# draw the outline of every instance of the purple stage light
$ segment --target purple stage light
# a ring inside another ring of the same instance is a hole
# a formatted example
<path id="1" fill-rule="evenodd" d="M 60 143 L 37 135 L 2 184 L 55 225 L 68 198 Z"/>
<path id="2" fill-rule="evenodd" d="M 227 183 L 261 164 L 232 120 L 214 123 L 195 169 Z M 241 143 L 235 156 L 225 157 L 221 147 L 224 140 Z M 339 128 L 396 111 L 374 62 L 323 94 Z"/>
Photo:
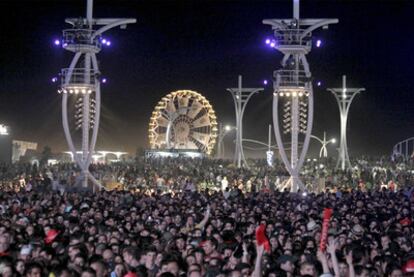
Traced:
<path id="1" fill-rule="evenodd" d="M 275 45 L 275 42 L 272 41 L 270 44 L 270 47 L 273 47 L 271 48 L 275 47 L 276 43 Z"/>
<path id="2" fill-rule="evenodd" d="M 267 79 L 266 81 L 265 79 L 263 82 L 264 85 L 267 85 L 268 83 Z"/>
<path id="3" fill-rule="evenodd" d="M 106 39 L 102 39 L 102 43 L 105 44 L 107 43 L 107 40 Z"/>
<path id="4" fill-rule="evenodd" d="M 318 88 L 319 87 L 322 85 L 321 81 L 318 81 L 317 84 Z"/>
<path id="5" fill-rule="evenodd" d="M 266 39 L 265 43 L 268 44 L 270 44 L 271 40 L 270 42 L 270 39 Z"/>
<path id="6" fill-rule="evenodd" d="M 316 42 L 316 47 L 319 47 L 317 48 L 321 47 L 322 43 L 322 42 L 319 38 Z"/>
<path id="7" fill-rule="evenodd" d="M 56 39 L 55 38 L 54 43 L 57 47 L 58 46 L 60 45 L 60 40 Z"/>
<path id="8" fill-rule="evenodd" d="M 108 40 L 106 43 L 107 46 L 110 46 L 111 44 L 112 43 Z"/>
<path id="9" fill-rule="evenodd" d="M 106 78 L 102 78 L 101 82 L 104 83 L 108 82 L 107 81 L 107 79 Z"/>
<path id="10" fill-rule="evenodd" d="M 54 77 L 50 80 L 54 83 L 57 82 L 57 77 Z"/>

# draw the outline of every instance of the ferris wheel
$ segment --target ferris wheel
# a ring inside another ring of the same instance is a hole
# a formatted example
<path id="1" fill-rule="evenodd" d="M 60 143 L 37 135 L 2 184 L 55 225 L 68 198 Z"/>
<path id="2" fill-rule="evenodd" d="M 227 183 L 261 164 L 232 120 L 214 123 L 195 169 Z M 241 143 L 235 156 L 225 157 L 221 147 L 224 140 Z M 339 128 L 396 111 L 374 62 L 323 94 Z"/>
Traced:
<path id="1" fill-rule="evenodd" d="M 176 149 L 197 150 L 206 154 L 210 154 L 215 144 L 218 130 L 217 127 L 217 121 L 215 113 L 209 101 L 203 96 L 195 91 L 187 90 L 179 90 L 168 94 L 159 101 L 152 113 L 149 125 L 149 138 L 151 149 Z"/>

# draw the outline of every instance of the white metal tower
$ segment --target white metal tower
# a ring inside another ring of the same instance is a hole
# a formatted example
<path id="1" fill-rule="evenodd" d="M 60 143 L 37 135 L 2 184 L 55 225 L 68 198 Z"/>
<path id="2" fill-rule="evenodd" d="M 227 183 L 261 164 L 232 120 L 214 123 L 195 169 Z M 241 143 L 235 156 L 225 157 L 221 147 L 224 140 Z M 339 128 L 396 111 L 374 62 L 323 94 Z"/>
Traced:
<path id="1" fill-rule="evenodd" d="M 235 106 L 236 120 L 236 138 L 234 163 L 236 164 L 238 168 L 243 166 L 248 167 L 244 154 L 243 149 L 243 117 L 245 110 L 246 105 L 252 96 L 256 93 L 263 90 L 263 88 L 242 88 L 242 77 L 240 74 L 238 77 L 238 88 L 230 88 L 226 89 L 232 94 Z"/>
<path id="2" fill-rule="evenodd" d="M 325 28 L 330 24 L 338 23 L 338 19 L 300 19 L 299 14 L 299 0 L 293 0 L 293 19 L 265 19 L 262 23 L 271 25 L 274 32 L 274 40 L 269 44 L 284 55 L 282 62 L 282 69 L 274 71 L 273 124 L 277 143 L 282 160 L 291 177 L 289 181 L 292 192 L 296 192 L 300 188 L 304 188 L 303 184 L 299 178 L 299 174 L 307 152 L 312 128 L 313 118 L 313 92 L 311 80 L 311 74 L 306 56 L 311 51 L 312 43 L 312 32 L 320 27 Z M 291 158 L 289 162 L 282 140 L 282 135 L 279 126 L 279 115 L 278 108 L 279 96 L 285 96 L 284 113 L 284 134 L 291 133 Z M 305 136 L 302 149 L 299 156 L 299 133 L 303 133 Z"/>
<path id="3" fill-rule="evenodd" d="M 328 91 L 332 92 L 336 99 L 339 107 L 340 113 L 340 142 L 339 153 L 336 168 L 340 168 L 344 171 L 347 167 L 348 169 L 352 168 L 349 157 L 348 151 L 346 134 L 347 124 L 347 120 L 350 106 L 355 96 L 359 93 L 366 90 L 363 88 L 346 88 L 346 75 L 342 75 L 342 88 L 328 88 Z"/>
<path id="4" fill-rule="evenodd" d="M 101 19 L 93 18 L 93 0 L 87 0 L 87 5 L 86 18 L 69 18 L 64 21 L 73 27 L 70 29 L 63 30 L 62 47 L 71 52 L 75 53 L 69 67 L 61 70 L 61 85 L 58 92 L 63 94 L 62 103 L 62 119 L 65 136 L 70 150 L 73 154 L 74 159 L 82 171 L 82 182 L 84 187 L 87 187 L 88 182 L 88 178 L 96 185 L 101 186 L 97 180 L 89 173 L 89 168 L 96 143 L 99 125 L 101 100 L 100 87 L 100 73 L 96 54 L 100 52 L 102 44 L 101 35 L 108 30 L 118 26 L 122 29 L 126 28 L 127 24 L 135 23 L 137 19 L 129 18 L 111 18 Z M 67 107 L 69 95 L 73 95 L 81 100 L 77 101 L 78 109 L 76 120 L 76 126 L 82 129 L 82 154 L 78 156 L 70 132 Z M 92 135 L 90 138 L 90 129 L 92 129 Z M 91 105 L 95 106 L 91 109 Z"/>

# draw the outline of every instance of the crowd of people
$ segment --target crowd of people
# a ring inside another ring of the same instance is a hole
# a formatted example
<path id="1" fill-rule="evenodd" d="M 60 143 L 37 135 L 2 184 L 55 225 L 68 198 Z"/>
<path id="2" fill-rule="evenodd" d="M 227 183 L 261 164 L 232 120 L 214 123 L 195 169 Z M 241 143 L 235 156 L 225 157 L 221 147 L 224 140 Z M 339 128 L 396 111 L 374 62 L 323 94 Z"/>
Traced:
<path id="1" fill-rule="evenodd" d="M 319 193 L 301 191 L 293 193 L 281 188 L 283 176 L 287 175 L 281 164 L 276 163 L 273 168 L 266 166 L 265 161 L 253 161 L 248 169 L 237 169 L 228 162 L 219 160 L 155 159 L 109 165 L 92 165 L 91 172 L 96 176 L 109 176 L 124 185 L 122 190 L 90 192 L 75 189 L 81 175 L 74 164 L 61 164 L 39 168 L 27 165 L 14 165 L 16 188 L 0 190 L 0 276 L 26 276 L 137 277 L 218 276 L 222 277 L 331 276 L 349 277 L 358 276 L 414 276 L 414 227 L 412 215 L 414 211 L 411 164 L 361 160 L 356 161 L 354 170 L 343 173 L 334 170 L 332 162 L 308 162 L 304 170 L 304 177 L 324 179 L 324 189 Z M 322 210 L 331 207 L 333 214 L 327 226 L 322 220 Z M 11 175 L 10 166 L 1 168 L 1 180 L 5 182 Z M 321 246 L 321 239 L 326 234 L 327 247 Z M 259 230 L 264 230 L 265 244 L 259 234 Z"/>

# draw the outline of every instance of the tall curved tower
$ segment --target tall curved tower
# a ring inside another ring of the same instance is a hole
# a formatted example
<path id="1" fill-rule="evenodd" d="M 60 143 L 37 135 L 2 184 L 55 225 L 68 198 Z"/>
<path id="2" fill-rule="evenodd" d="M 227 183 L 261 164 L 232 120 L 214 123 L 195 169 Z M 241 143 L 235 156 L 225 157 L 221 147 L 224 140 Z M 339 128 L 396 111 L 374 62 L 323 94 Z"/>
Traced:
<path id="1" fill-rule="evenodd" d="M 73 27 L 63 30 L 63 37 L 61 43 L 64 49 L 74 53 L 74 56 L 69 67 L 61 70 L 61 85 L 58 91 L 62 96 L 62 122 L 65 135 L 69 148 L 73 155 L 75 161 L 82 170 L 82 185 L 87 188 L 88 178 L 96 185 L 101 186 L 97 180 L 89 173 L 89 168 L 96 143 L 99 125 L 101 100 L 100 87 L 100 72 L 96 55 L 100 52 L 103 41 L 100 36 L 105 32 L 115 27 L 125 28 L 127 24 L 135 23 L 136 19 L 111 18 L 105 19 L 101 19 L 93 18 L 93 0 L 87 0 L 87 7 L 86 18 L 69 18 L 64 21 Z M 76 151 L 70 131 L 68 120 L 68 97 L 77 97 L 76 103 L 78 111 L 76 118 L 76 127 L 82 130 L 82 154 L 79 156 Z"/>
<path id="2" fill-rule="evenodd" d="M 312 129 L 313 117 L 313 97 L 312 78 L 308 62 L 305 56 L 311 51 L 312 43 L 312 31 L 322 27 L 337 23 L 339 19 L 301 19 L 299 15 L 299 0 L 293 0 L 293 18 L 289 19 L 266 19 L 262 22 L 265 24 L 271 25 L 274 32 L 274 38 L 270 44 L 284 55 L 281 63 L 282 68 L 274 72 L 273 122 L 276 139 L 281 158 L 287 170 L 291 176 L 289 180 L 292 192 L 296 192 L 300 188 L 304 188 L 303 184 L 299 178 L 299 174 L 307 152 Z M 282 111 L 283 133 L 290 134 L 291 142 L 291 156 L 289 161 L 282 140 L 282 136 L 281 129 L 279 125 L 279 102 L 284 102 Z M 301 132 L 304 135 L 303 146 L 299 154 L 299 136 Z M 279 97 L 284 99 L 279 101 Z"/>

